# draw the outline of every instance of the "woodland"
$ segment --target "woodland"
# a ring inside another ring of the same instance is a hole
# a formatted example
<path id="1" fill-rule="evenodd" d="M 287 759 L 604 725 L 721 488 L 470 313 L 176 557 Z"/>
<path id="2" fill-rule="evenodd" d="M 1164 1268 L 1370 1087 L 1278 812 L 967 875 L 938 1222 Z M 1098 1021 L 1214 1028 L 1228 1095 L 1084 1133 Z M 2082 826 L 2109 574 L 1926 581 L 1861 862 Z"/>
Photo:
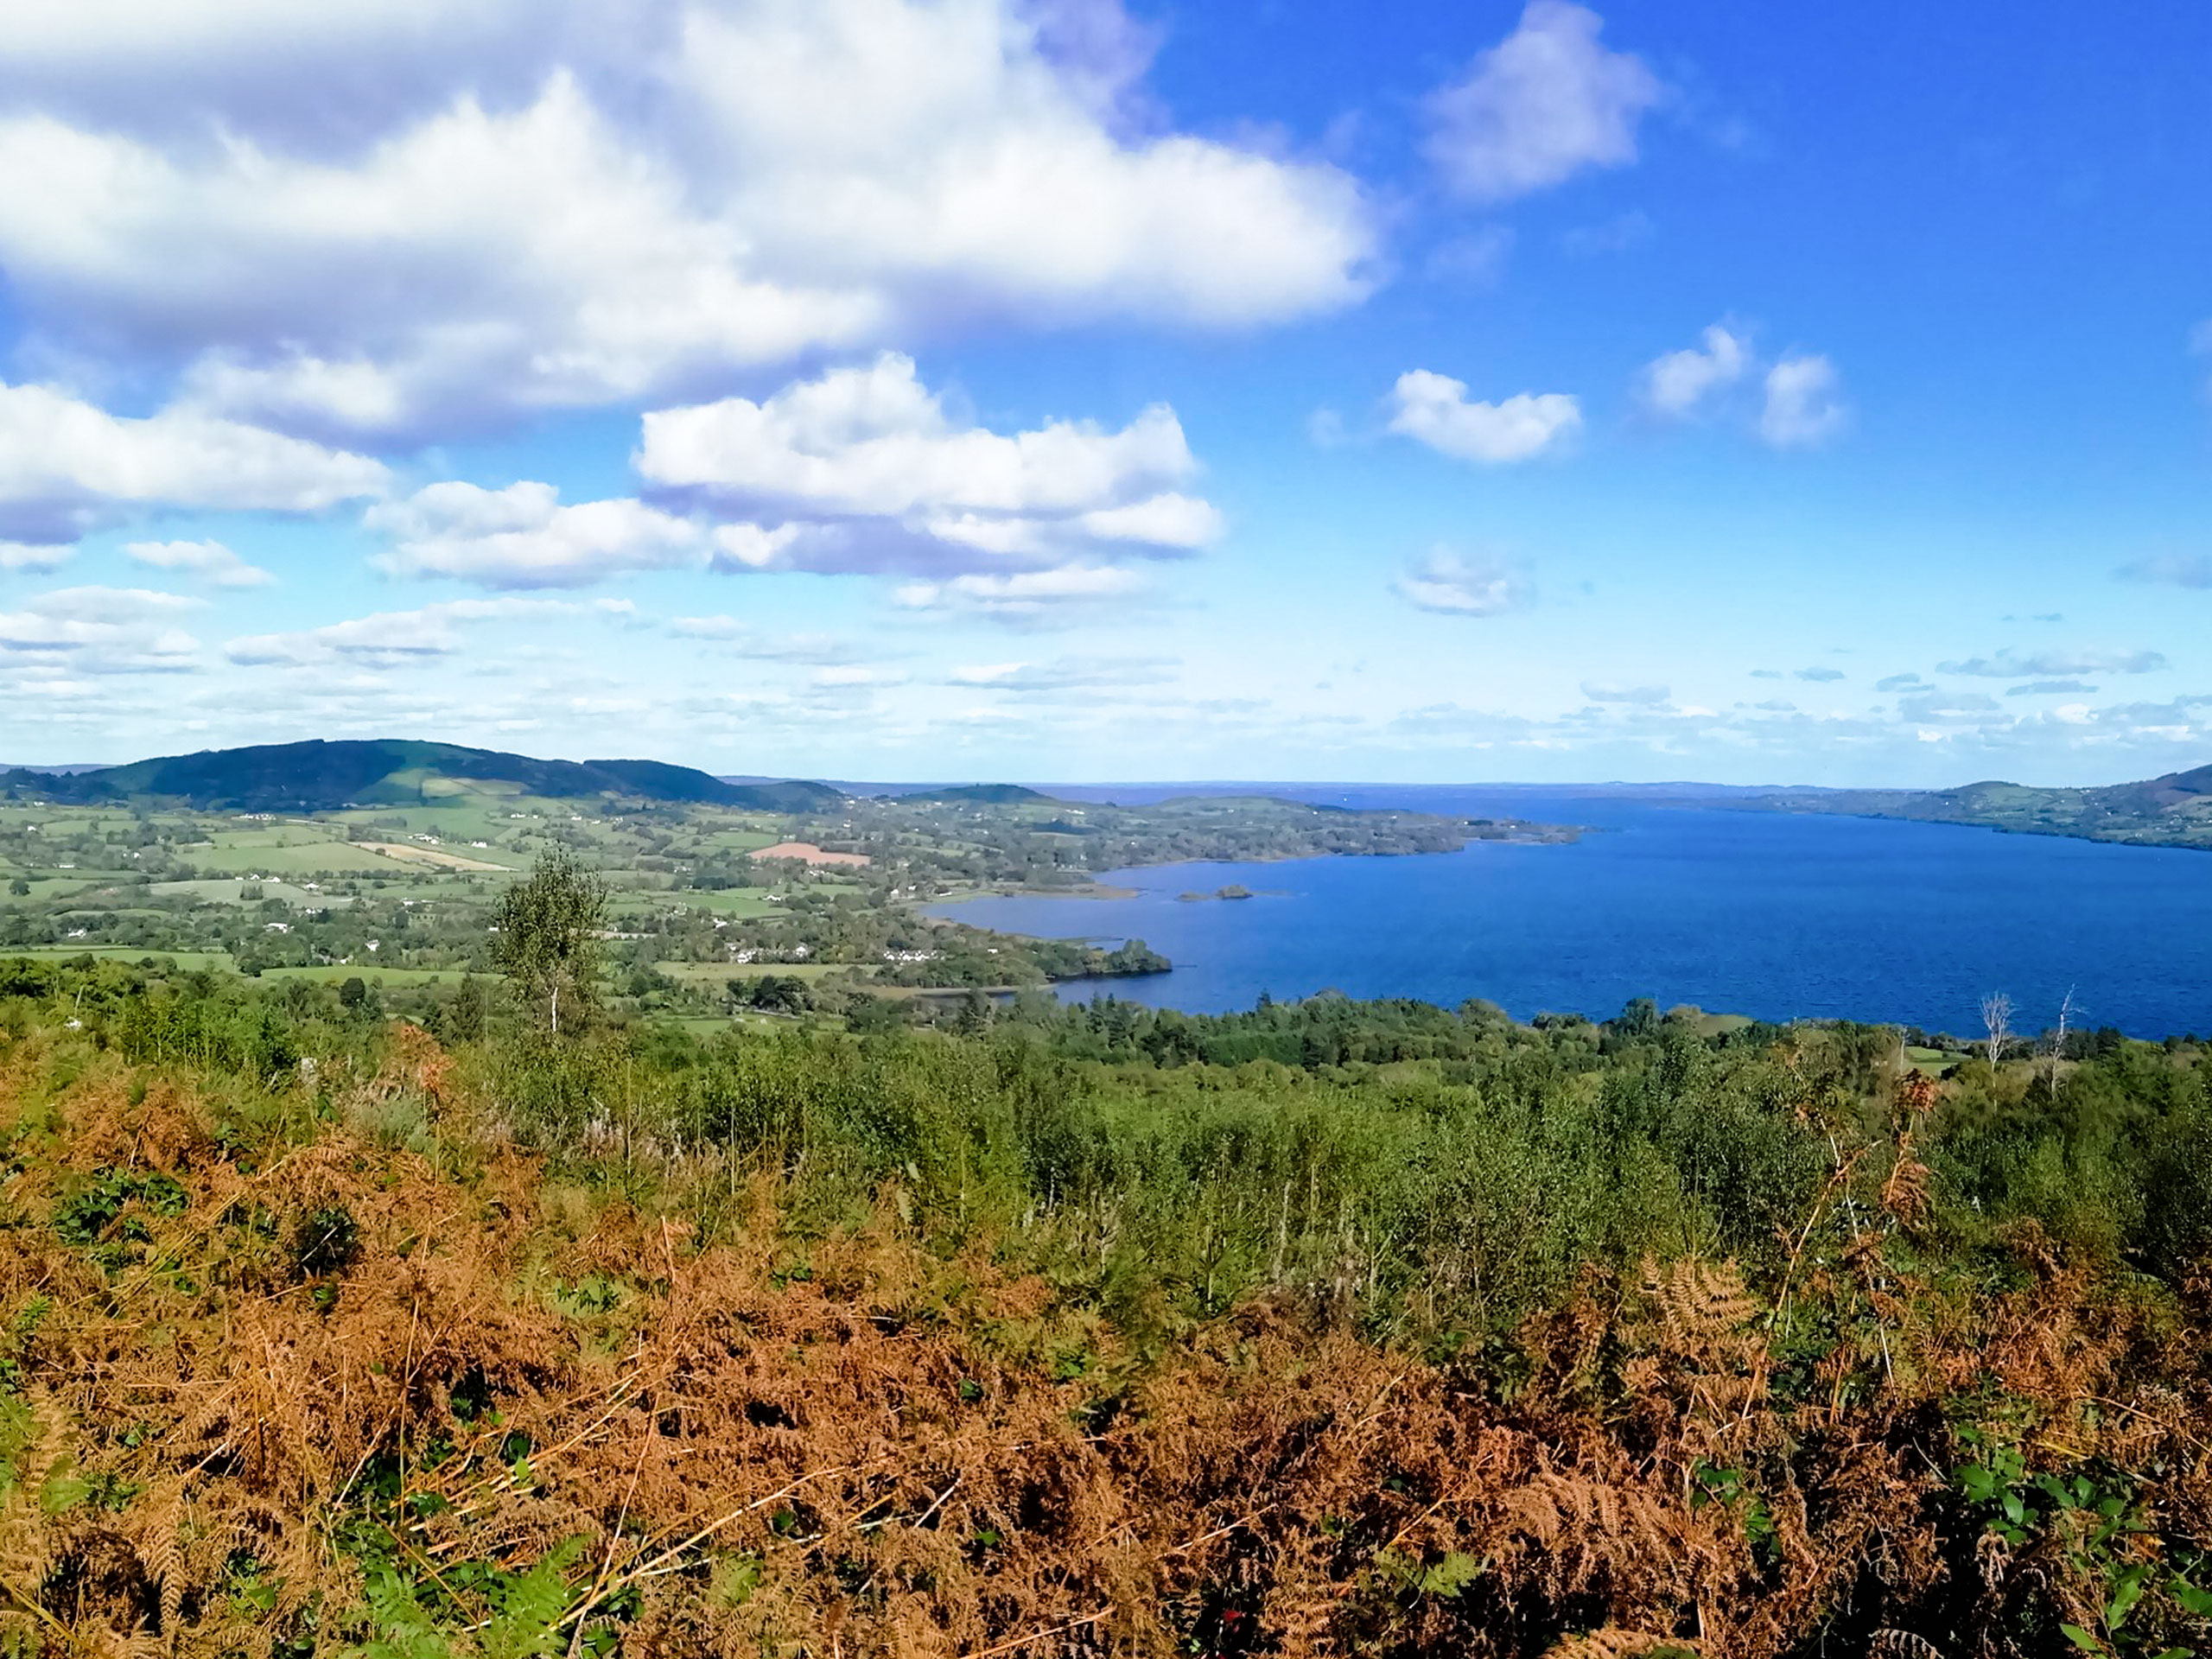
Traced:
<path id="1" fill-rule="evenodd" d="M 588 930 L 505 948 L 513 989 L 472 999 L 430 988 L 407 1018 L 329 985 L 85 958 L 0 961 L 0 1635 L 20 1655 L 2180 1655 L 2212 1651 L 2212 1049 L 2082 1033 L 1940 1055 L 1892 1027 L 1805 1024 L 1719 1027 L 1643 1004 L 1605 1024 L 1327 997 L 1214 1019 L 1033 997 L 939 1011 L 936 1025 L 791 1014 L 701 1036 L 596 994 Z"/>

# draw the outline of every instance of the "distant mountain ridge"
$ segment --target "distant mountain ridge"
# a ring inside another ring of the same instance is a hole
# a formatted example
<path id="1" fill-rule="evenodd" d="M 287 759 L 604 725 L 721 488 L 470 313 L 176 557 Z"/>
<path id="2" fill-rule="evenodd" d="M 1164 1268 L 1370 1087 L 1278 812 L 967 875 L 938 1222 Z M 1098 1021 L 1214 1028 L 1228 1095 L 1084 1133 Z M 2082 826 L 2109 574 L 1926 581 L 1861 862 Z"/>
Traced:
<path id="1" fill-rule="evenodd" d="M 1938 791 L 1842 791 L 1808 795 L 1770 795 L 1758 803 L 1770 810 L 1937 822 L 2120 842 L 2212 849 L 2212 764 L 2142 781 L 2088 788 L 2044 788 L 1992 780 Z"/>
<path id="2" fill-rule="evenodd" d="M 255 811 L 321 811 L 356 804 L 418 804 L 435 779 L 512 784 L 530 795 L 557 799 L 613 795 L 657 801 L 707 804 L 799 813 L 831 806 L 845 798 L 823 784 L 789 781 L 734 785 L 693 768 L 647 760 L 556 760 L 423 741 L 378 739 L 308 741 L 200 752 L 91 771 L 48 772 L 20 767 L 0 773 L 0 794 L 79 804 L 138 800 L 173 802 L 204 810 Z"/>

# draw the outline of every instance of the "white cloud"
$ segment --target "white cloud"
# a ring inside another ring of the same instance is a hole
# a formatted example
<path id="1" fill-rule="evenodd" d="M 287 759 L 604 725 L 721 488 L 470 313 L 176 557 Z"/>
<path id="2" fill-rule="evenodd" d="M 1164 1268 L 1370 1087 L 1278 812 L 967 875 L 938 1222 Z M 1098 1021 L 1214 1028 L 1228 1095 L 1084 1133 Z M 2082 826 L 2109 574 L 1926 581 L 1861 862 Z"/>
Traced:
<path id="1" fill-rule="evenodd" d="M 127 543 L 123 550 L 133 562 L 159 569 L 191 575 L 219 588 L 238 588 L 265 585 L 275 580 L 269 572 L 250 563 L 226 545 L 213 540 L 196 541 L 146 542 Z"/>
<path id="2" fill-rule="evenodd" d="M 446 601 L 404 611 L 376 613 L 299 632 L 237 638 L 225 644 L 225 655 L 234 664 L 250 666 L 311 666 L 343 664 L 369 669 L 388 669 L 459 652 L 464 643 L 458 625 L 515 618 L 574 613 L 583 607 L 567 601 L 513 597 Z"/>
<path id="3" fill-rule="evenodd" d="M 1664 95 L 1665 86 L 1634 54 L 1608 51 L 1599 41 L 1603 24 L 1597 13 L 1562 0 L 1531 0 L 1511 35 L 1478 55 L 1465 78 L 1440 90 L 1429 100 L 1428 156 L 1456 192 L 1477 200 L 1498 201 L 1558 184 L 1586 168 L 1622 166 L 1637 159 L 1637 124 Z"/>
<path id="4" fill-rule="evenodd" d="M 735 371 L 989 322 L 1047 326 L 1120 317 L 1209 327 L 1271 323 L 1357 302 L 1376 236 L 1357 184 L 1337 168 L 1131 119 L 1132 30 L 1063 27 L 1078 11 L 1116 25 L 1112 4 L 1031 6 L 1014 0 L 644 0 L 617 10 L 578 0 L 403 0 L 382 8 L 348 0 L 305 9 L 240 0 L 155 10 L 86 0 L 0 41 L 0 260 L 35 340 L 177 367 L 200 406 L 310 431 L 429 435 L 525 410 L 695 394 Z"/>
<path id="5" fill-rule="evenodd" d="M 844 664 L 855 661 L 860 653 L 852 643 L 825 633 L 770 634 L 729 615 L 677 618 L 668 624 L 669 632 L 677 637 L 719 645 L 731 656 L 750 659 L 827 666 Z"/>
<path id="6" fill-rule="evenodd" d="M 1174 659 L 1157 657 L 1097 658 L 1071 657 L 1044 663 L 1018 662 L 956 667 L 946 678 L 952 686 L 1030 696 L 1048 696 L 1067 691 L 1157 684 L 1171 679 L 1179 664 Z"/>
<path id="7" fill-rule="evenodd" d="M 1593 703 L 1621 703 L 1646 708 L 1657 708 L 1667 703 L 1671 695 L 1670 688 L 1662 684 L 1627 685 L 1608 683 L 1585 681 L 1580 687 L 1581 694 Z"/>
<path id="8" fill-rule="evenodd" d="M 74 545 L 65 543 L 30 543 L 0 540 L 0 574 L 48 572 L 73 558 L 78 550 Z"/>
<path id="9" fill-rule="evenodd" d="M 1838 375 L 1828 358 L 1821 355 L 1805 354 L 1785 357 L 1770 367 L 1765 379 L 1765 404 L 1760 423 L 1760 435 L 1770 444 L 1778 448 L 1812 446 L 1827 440 L 1841 428 L 1846 412 L 1838 393 Z"/>
<path id="10" fill-rule="evenodd" d="M 1752 366 L 1745 340 L 1719 323 L 1704 329 L 1702 348 L 1688 348 L 1664 354 L 1648 365 L 1643 372 L 1643 400 L 1652 410 L 1662 415 L 1684 418 L 1694 414 L 1710 394 L 1738 382 Z"/>
<path id="11" fill-rule="evenodd" d="M 2062 695 L 2066 694 L 2094 694 L 2099 688 L 2075 678 L 2062 678 L 2032 681 L 2008 687 L 2005 695 L 2009 696 Z"/>
<path id="12" fill-rule="evenodd" d="M 1999 712 L 2001 705 L 1985 693 L 1932 690 L 1901 696 L 1897 707 L 1899 720 L 1917 724 L 1944 721 L 1972 720 Z"/>
<path id="13" fill-rule="evenodd" d="M 899 607 L 918 612 L 964 613 L 1019 626 L 1039 626 L 1072 621 L 1084 612 L 1130 601 L 1144 594 L 1147 583 L 1135 572 L 1112 566 L 1068 566 L 1052 569 L 1001 574 L 968 573 L 943 581 L 915 582 L 900 587 L 893 596 Z"/>
<path id="14" fill-rule="evenodd" d="M 1938 663 L 1940 672 L 1986 677 L 2024 679 L 2073 677 L 2086 674 L 2136 674 L 2161 671 L 2169 667 L 2164 655 L 2154 651 L 2095 651 L 2042 650 L 2019 656 L 2008 648 L 1992 657 Z"/>
<path id="15" fill-rule="evenodd" d="M 174 624 L 180 614 L 198 607 L 199 601 L 155 591 L 89 586 L 59 590 L 26 600 L 16 613 L 0 612 L 0 664 L 97 674 L 175 671 L 194 667 L 199 640 Z"/>
<path id="16" fill-rule="evenodd" d="M 2121 568 L 2118 574 L 2125 580 L 2172 585 L 2192 589 L 2212 588 L 2212 555 L 2164 555 L 2141 560 Z"/>
<path id="17" fill-rule="evenodd" d="M 1076 512 L 1103 498 L 1126 498 L 1189 474 L 1194 464 L 1172 411 L 1154 407 L 1117 435 L 1063 422 L 1013 437 L 951 425 L 938 398 L 919 383 L 911 358 L 886 353 L 871 367 L 836 370 L 814 381 L 796 384 L 760 404 L 741 398 L 646 414 L 639 470 L 658 485 L 704 486 L 753 502 L 823 516 L 988 512 L 1004 513 Z"/>
<path id="18" fill-rule="evenodd" d="M 376 561 L 392 574 L 455 577 L 499 588 L 584 586 L 613 575 L 700 563 L 706 558 L 704 531 L 696 524 L 631 499 L 615 499 L 562 506 L 555 486 L 525 481 L 493 491 L 461 481 L 429 485 L 404 500 L 378 504 L 365 517 L 369 527 L 393 537 L 396 545 Z"/>
<path id="19" fill-rule="evenodd" d="M 389 474 L 378 461 L 187 410 L 173 408 L 146 418 L 121 417 L 44 386 L 0 385 L 0 531 L 32 543 L 63 541 L 131 511 L 161 507 L 311 512 L 383 492 Z"/>
<path id="20" fill-rule="evenodd" d="M 1394 584 L 1400 596 L 1421 609 L 1448 614 L 1482 617 L 1494 616 L 1520 607 L 1529 598 L 1527 584 L 1516 573 L 1494 562 L 1470 558 L 1440 549 L 1431 551 Z"/>
<path id="21" fill-rule="evenodd" d="M 1516 394 L 1497 404 L 1468 400 L 1466 384 L 1428 371 L 1414 370 L 1401 375 L 1391 393 L 1389 430 L 1413 438 L 1450 457 L 1479 464 L 1505 464 L 1528 460 L 1564 442 L 1580 429 L 1581 416 L 1577 399 L 1566 394 Z"/>
<path id="22" fill-rule="evenodd" d="M 1118 432 L 1062 420 L 1011 435 L 956 424 L 906 356 L 886 353 L 868 366 L 836 369 L 758 402 L 741 397 L 646 414 L 636 465 L 649 483 L 751 518 L 784 522 L 728 524 L 717 532 L 717 564 L 733 569 L 908 569 L 930 574 L 1016 563 L 1052 565 L 1084 553 L 1194 551 L 1220 536 L 1221 517 L 1210 504 L 1181 491 L 1198 469 L 1172 410 L 1154 405 Z"/>
<path id="23" fill-rule="evenodd" d="M 1821 683 L 1839 682 L 1847 677 L 1843 671 L 1827 666 L 1813 666 L 1795 671 L 1795 677 L 1806 682 Z"/>

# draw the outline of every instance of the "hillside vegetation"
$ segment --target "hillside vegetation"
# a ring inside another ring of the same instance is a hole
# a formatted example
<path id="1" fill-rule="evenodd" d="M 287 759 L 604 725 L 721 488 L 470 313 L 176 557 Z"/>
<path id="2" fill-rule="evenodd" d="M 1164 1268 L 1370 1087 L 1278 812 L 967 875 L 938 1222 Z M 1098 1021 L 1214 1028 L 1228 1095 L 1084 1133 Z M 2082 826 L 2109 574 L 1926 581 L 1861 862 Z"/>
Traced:
<path id="1" fill-rule="evenodd" d="M 2149 780 L 2096 788 L 2046 788 L 1992 781 L 1943 791 L 1798 791 L 1764 798 L 1772 810 L 1822 812 L 1966 824 L 2023 833 L 2052 834 L 2104 841 L 2212 849 L 2212 765 Z"/>
<path id="2" fill-rule="evenodd" d="M 788 811 L 831 805 L 843 798 L 830 785 L 791 781 L 734 785 L 698 770 L 649 760 L 560 761 L 427 741 L 394 740 L 313 741 L 154 759 L 120 766 L 58 774 L 20 768 L 0 774 L 0 794 L 73 804 L 147 803 L 216 811 L 322 812 L 363 805 L 425 805 L 474 784 L 505 785 L 518 793 L 545 798 L 588 798 L 603 795 Z"/>
<path id="3" fill-rule="evenodd" d="M 1741 1027 L 1635 1007 L 1608 1026 L 1329 998 L 1215 1020 L 1127 1008 L 964 1007 L 947 1028 L 861 1034 L 796 1021 L 700 1042 L 650 1021 L 534 1027 L 531 1009 L 432 1004 L 413 1025 L 302 981 L 275 988 L 92 962 L 1 964 L 0 1635 L 20 1653 L 839 1655 L 1777 1655 L 2190 1653 L 2212 1642 L 2212 1110 L 2204 1047 L 2099 1037 L 1924 1075 L 1887 1028 Z"/>

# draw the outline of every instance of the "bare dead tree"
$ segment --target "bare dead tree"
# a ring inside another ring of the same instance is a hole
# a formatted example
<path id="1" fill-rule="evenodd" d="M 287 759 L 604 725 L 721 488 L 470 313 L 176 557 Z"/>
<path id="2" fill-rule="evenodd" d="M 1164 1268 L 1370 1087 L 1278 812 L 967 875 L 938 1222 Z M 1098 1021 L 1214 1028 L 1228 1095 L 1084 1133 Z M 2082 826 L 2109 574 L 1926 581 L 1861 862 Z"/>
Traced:
<path id="1" fill-rule="evenodd" d="M 2056 1098 L 2059 1070 L 2074 1006 L 2075 988 L 2071 986 L 2062 1002 L 2057 1025 L 2052 1041 L 2047 1079 L 2048 1089 L 2052 1100 Z"/>
<path id="2" fill-rule="evenodd" d="M 1999 991 L 1983 995 L 1980 1006 L 1986 1033 L 1985 1046 L 1988 1060 L 1993 1068 L 1999 1063 L 2010 1037 L 2010 1023 L 2014 1007 L 2009 996 Z"/>

